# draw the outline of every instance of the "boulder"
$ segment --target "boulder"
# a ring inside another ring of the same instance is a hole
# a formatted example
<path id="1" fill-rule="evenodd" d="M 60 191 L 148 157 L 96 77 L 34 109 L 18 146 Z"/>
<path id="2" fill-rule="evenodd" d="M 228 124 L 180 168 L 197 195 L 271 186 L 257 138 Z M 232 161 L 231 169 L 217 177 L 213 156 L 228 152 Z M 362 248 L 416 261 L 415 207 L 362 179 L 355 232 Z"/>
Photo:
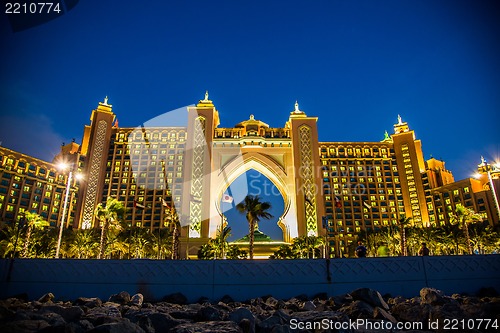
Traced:
<path id="1" fill-rule="evenodd" d="M 307 311 L 312 311 L 316 309 L 316 305 L 311 301 L 307 301 L 305 302 L 304 302 L 301 308 L 302 310 Z"/>
<path id="2" fill-rule="evenodd" d="M 339 311 L 345 314 L 350 318 L 363 319 L 370 319 L 374 317 L 373 315 L 374 313 L 374 309 L 371 305 L 366 302 L 358 300 L 357 300 L 347 305 L 345 305 L 339 309 Z"/>
<path id="3" fill-rule="evenodd" d="M 433 288 L 429 288 L 425 287 L 427 288 L 422 288 L 420 291 L 421 303 L 424 304 L 437 305 L 445 303 L 445 298 L 443 292 L 439 290 Z"/>
<path id="4" fill-rule="evenodd" d="M 181 293 L 174 293 L 168 295 L 163 298 L 163 301 L 174 304 L 178 304 L 182 305 L 187 304 L 188 300 L 187 300 L 186 296 Z"/>
<path id="5" fill-rule="evenodd" d="M 114 294 L 109 297 L 108 302 L 111 302 L 121 304 L 127 304 L 130 302 L 131 298 L 129 293 L 125 291 L 123 291 L 117 294 Z"/>
<path id="6" fill-rule="evenodd" d="M 134 295 L 133 295 L 130 300 L 130 304 L 133 305 L 140 307 L 141 307 L 144 301 L 144 296 L 142 294 L 138 293 Z"/>
<path id="7" fill-rule="evenodd" d="M 363 301 L 369 304 L 374 307 L 380 307 L 386 310 L 390 309 L 389 308 L 388 304 L 384 300 L 379 292 L 375 290 L 367 288 L 360 288 L 351 292 L 350 294 L 354 300 L 358 300 Z"/>
<path id="8" fill-rule="evenodd" d="M 239 325 L 243 332 L 248 333 L 255 333 L 256 319 L 253 313 L 247 308 L 243 307 L 239 307 L 228 314 L 228 320 L 233 322 Z"/>
<path id="9" fill-rule="evenodd" d="M 207 305 L 199 309 L 196 316 L 197 321 L 220 321 L 224 319 L 223 317 L 223 313 L 218 309 L 211 305 Z"/>
<path id="10" fill-rule="evenodd" d="M 220 302 L 222 302 L 226 304 L 233 303 L 234 303 L 234 301 L 232 297 L 228 295 L 224 295 L 219 301 Z"/>
<path id="11" fill-rule="evenodd" d="M 39 311 L 42 313 L 55 313 L 60 315 L 66 322 L 70 322 L 77 321 L 85 314 L 83 310 L 80 307 L 76 306 L 65 307 L 57 305 L 45 305 L 41 307 Z"/>
<path id="12" fill-rule="evenodd" d="M 98 307 L 102 306 L 102 302 L 101 299 L 97 298 L 98 297 L 90 298 L 80 297 L 73 302 L 74 305 L 82 306 L 83 305 L 86 307 L 91 308 Z"/>
<path id="13" fill-rule="evenodd" d="M 186 321 L 185 320 L 181 320 L 175 319 L 170 315 L 166 313 L 152 313 L 148 315 L 148 317 L 151 322 L 151 326 L 154 327 L 155 332 L 167 332 L 178 325 L 186 323 Z"/>
<path id="14" fill-rule="evenodd" d="M 43 303 L 51 302 L 53 301 L 55 297 L 54 294 L 53 294 L 49 292 L 45 294 L 38 299 L 38 302 Z"/>

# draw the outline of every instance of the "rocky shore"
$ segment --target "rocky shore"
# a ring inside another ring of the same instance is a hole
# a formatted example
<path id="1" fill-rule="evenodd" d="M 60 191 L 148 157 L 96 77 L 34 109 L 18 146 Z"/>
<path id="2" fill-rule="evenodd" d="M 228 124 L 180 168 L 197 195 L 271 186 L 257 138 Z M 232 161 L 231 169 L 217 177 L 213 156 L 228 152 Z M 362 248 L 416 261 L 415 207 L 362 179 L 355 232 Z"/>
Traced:
<path id="1" fill-rule="evenodd" d="M 196 304 L 187 304 L 187 299 L 181 294 L 168 295 L 160 302 L 145 302 L 142 294 L 129 295 L 126 291 L 113 295 L 106 300 L 95 298 L 79 298 L 73 301 L 56 301 L 54 294 L 48 293 L 36 301 L 28 301 L 22 296 L 0 300 L 0 332 L 81 333 L 113 333 L 117 332 L 152 333 L 166 332 L 179 333 L 237 332 L 254 333 L 309 332 L 441 332 L 453 330 L 457 332 L 500 332 L 500 299 L 494 290 L 486 290 L 476 296 L 455 295 L 447 296 L 437 289 L 423 288 L 419 296 L 408 299 L 400 297 L 381 296 L 379 292 L 363 287 L 343 295 L 328 298 L 326 294 L 318 294 L 312 298 L 302 295 L 286 300 L 280 300 L 268 295 L 243 302 L 237 302 L 227 295 L 217 302 L 201 299 Z"/>

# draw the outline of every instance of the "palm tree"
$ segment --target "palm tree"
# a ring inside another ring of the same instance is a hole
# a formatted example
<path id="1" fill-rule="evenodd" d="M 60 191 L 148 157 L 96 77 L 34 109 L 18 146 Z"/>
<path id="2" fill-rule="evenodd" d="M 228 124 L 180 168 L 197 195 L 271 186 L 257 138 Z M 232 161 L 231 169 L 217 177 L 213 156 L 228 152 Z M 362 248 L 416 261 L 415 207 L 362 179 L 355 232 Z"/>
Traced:
<path id="1" fill-rule="evenodd" d="M 230 237 L 231 233 L 231 228 L 232 227 L 220 225 L 222 227 L 218 228 L 216 238 L 209 241 L 212 243 L 214 251 L 215 259 L 224 259 L 226 258 L 226 254 L 229 247 L 229 245 L 227 239 Z"/>
<path id="2" fill-rule="evenodd" d="M 1 253 L 0 251 L 0 257 L 5 258 L 11 253 L 13 258 L 16 252 L 17 253 L 21 251 L 21 244 L 16 240 L 19 236 L 19 227 L 15 225 L 7 225 L 1 230 L 0 239 L 1 239 L 0 244 Z"/>
<path id="3" fill-rule="evenodd" d="M 107 236 L 108 229 L 117 230 L 121 229 L 120 221 L 123 217 L 126 209 L 122 203 L 116 199 L 112 198 L 108 198 L 104 207 L 101 202 L 97 206 L 95 210 L 95 215 L 100 222 L 101 220 L 101 232 L 100 245 L 99 250 L 98 259 L 103 259 L 105 253 L 107 240 Z"/>
<path id="4" fill-rule="evenodd" d="M 307 241 L 307 236 L 302 236 L 293 239 L 292 248 L 293 253 L 295 254 L 297 258 L 299 258 L 303 259 L 308 257 L 309 249 L 309 245 Z"/>
<path id="5" fill-rule="evenodd" d="M 408 255 L 407 254 L 406 243 L 406 236 L 405 227 L 411 222 L 412 218 L 408 218 L 403 214 L 401 214 L 399 219 L 398 221 L 398 225 L 400 236 L 401 255 L 404 256 Z"/>
<path id="6" fill-rule="evenodd" d="M 226 256 L 227 259 L 246 259 L 247 257 L 247 253 L 246 251 L 241 249 L 236 245 L 229 245 Z"/>
<path id="7" fill-rule="evenodd" d="M 209 242 L 210 243 L 203 244 L 198 251 L 198 259 L 203 259 L 205 260 L 210 259 L 214 259 L 215 256 L 214 253 L 212 244 Z"/>
<path id="8" fill-rule="evenodd" d="M 456 205 L 455 213 L 452 217 L 452 221 L 453 221 L 463 228 L 466 244 L 467 249 L 469 254 L 473 254 L 473 251 L 468 228 L 468 224 L 474 222 L 481 220 L 480 214 L 475 213 L 472 209 L 464 207 L 461 203 Z"/>
<path id="9" fill-rule="evenodd" d="M 180 237 L 180 224 L 179 217 L 174 207 L 167 207 L 166 210 L 165 225 L 171 230 L 172 236 L 172 242 L 171 259 L 176 260 L 180 257 L 179 253 Z"/>
<path id="10" fill-rule="evenodd" d="M 294 259 L 297 257 L 292 248 L 293 247 L 288 244 L 282 244 L 269 258 L 272 259 Z"/>
<path id="11" fill-rule="evenodd" d="M 88 259 L 95 256 L 96 252 L 98 249 L 98 244 L 96 241 L 96 235 L 94 229 L 81 229 L 76 231 L 73 240 L 69 246 L 69 255 L 81 259 Z"/>
<path id="12" fill-rule="evenodd" d="M 246 218 L 249 224 L 249 255 L 250 259 L 253 259 L 254 249 L 254 236 L 255 230 L 258 230 L 258 223 L 261 218 L 267 219 L 271 219 L 273 216 L 267 211 L 271 209 L 271 204 L 268 202 L 261 202 L 259 196 L 247 195 L 242 202 L 236 205 L 236 209 L 241 213 L 246 215 Z"/>
<path id="13" fill-rule="evenodd" d="M 22 257 L 27 257 L 32 231 L 35 229 L 42 228 L 49 225 L 50 224 L 46 221 L 39 215 L 35 213 L 30 212 L 26 212 L 25 214 L 25 218 L 27 229 L 25 237 L 25 241 L 23 250 Z"/>

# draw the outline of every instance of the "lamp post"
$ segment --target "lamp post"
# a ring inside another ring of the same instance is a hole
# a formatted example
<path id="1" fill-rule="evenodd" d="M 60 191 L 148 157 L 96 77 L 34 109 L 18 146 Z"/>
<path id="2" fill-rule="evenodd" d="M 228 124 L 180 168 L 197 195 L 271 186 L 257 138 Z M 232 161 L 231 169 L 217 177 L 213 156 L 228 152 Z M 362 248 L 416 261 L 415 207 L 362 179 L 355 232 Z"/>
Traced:
<path id="1" fill-rule="evenodd" d="M 55 258 L 59 258 L 61 244 L 63 231 L 65 222 L 66 222 L 66 213 L 70 191 L 71 183 L 73 175 L 72 169 L 71 171 L 70 169 L 68 176 L 66 184 L 66 188 L 64 200 L 63 207 L 62 215 L 59 228 L 58 242 L 57 243 Z M 62 170 L 68 169 L 68 165 L 64 163 L 60 163 L 58 167 Z M 78 173 L 75 178 L 79 180 L 81 176 Z"/>

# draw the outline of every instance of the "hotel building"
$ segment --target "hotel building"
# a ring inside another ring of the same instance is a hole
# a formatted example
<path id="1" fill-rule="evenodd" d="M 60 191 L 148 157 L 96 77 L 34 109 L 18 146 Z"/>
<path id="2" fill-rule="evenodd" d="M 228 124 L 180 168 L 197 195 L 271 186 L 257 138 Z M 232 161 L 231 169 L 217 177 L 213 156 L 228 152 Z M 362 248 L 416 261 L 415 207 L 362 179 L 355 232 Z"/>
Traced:
<path id="1" fill-rule="evenodd" d="M 64 146 L 52 164 L 0 146 L 0 222 L 7 223 L 18 220 L 26 210 L 40 213 L 54 228 L 60 224 L 68 173 L 57 169 L 57 161 L 72 162 L 74 173 L 82 173 L 83 180 L 71 180 L 68 213 L 65 223 L 75 228 L 93 228 L 98 224 L 94 216 L 95 206 L 112 196 L 123 202 L 127 208 L 126 222 L 131 225 L 152 229 L 164 227 L 167 207 L 174 207 L 180 217 L 182 226 L 181 240 L 184 254 L 195 255 L 198 248 L 214 236 L 218 226 L 226 222 L 221 200 L 229 185 L 248 170 L 256 170 L 265 176 L 276 186 L 283 198 L 284 210 L 277 223 L 283 234 L 281 242 L 291 242 L 294 237 L 305 235 L 327 236 L 334 254 L 344 253 L 348 245 L 356 239 L 357 233 L 396 224 L 401 215 L 412 218 L 412 224 L 423 227 L 431 227 L 449 222 L 450 214 L 459 203 L 480 213 L 491 225 L 499 223 L 498 208 L 499 168 L 483 162 L 479 166 L 478 179 L 470 178 L 455 182 L 452 173 L 445 168 L 444 162 L 432 158 L 425 161 L 421 142 L 407 123 L 399 117 L 392 133 L 379 142 L 318 142 L 317 118 L 308 116 L 296 104 L 282 128 L 274 128 L 252 116 L 231 128 L 219 128 L 219 113 L 207 94 L 197 105 L 179 110 L 166 117 L 160 116 L 138 127 L 120 127 L 107 98 L 92 111 L 89 125 L 85 126 L 81 145 L 74 142 Z"/>

